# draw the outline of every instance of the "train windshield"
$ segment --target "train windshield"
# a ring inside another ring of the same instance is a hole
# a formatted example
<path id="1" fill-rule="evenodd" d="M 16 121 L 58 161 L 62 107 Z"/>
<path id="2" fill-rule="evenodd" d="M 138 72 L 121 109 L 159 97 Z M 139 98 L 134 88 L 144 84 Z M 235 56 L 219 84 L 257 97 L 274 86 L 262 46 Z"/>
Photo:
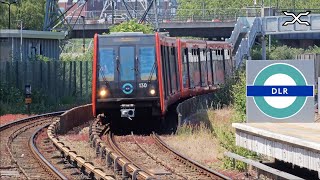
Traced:
<path id="1" fill-rule="evenodd" d="M 146 46 L 148 47 L 140 47 L 139 50 L 139 68 L 141 79 L 142 80 L 149 80 L 151 77 L 151 80 L 155 80 L 156 78 L 155 64 L 155 48 L 151 46 Z"/>
<path id="2" fill-rule="evenodd" d="M 133 47 L 120 47 L 120 80 L 123 81 L 127 81 L 134 80 L 135 78 L 135 64 L 134 66 L 135 58 L 135 48 Z"/>
<path id="3" fill-rule="evenodd" d="M 100 59 L 99 63 L 100 67 L 99 74 L 99 80 L 102 81 L 113 81 L 114 79 L 114 72 L 115 56 L 115 52 L 113 48 L 100 48 L 99 51 L 99 59 Z"/>

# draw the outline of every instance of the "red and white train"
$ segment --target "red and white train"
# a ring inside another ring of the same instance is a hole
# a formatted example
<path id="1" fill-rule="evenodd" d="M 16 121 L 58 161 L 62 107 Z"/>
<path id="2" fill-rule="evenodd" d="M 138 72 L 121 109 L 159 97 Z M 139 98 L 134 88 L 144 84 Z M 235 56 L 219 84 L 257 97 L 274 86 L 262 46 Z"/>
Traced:
<path id="1" fill-rule="evenodd" d="M 224 83 L 226 77 L 232 70 L 233 66 L 233 62 L 231 54 L 232 46 L 226 42 L 184 39 L 170 37 L 157 33 L 153 34 L 131 33 L 117 33 L 108 35 L 95 35 L 94 40 L 94 49 L 92 87 L 92 101 L 93 115 L 96 116 L 101 113 L 114 115 L 125 118 L 133 119 L 140 114 L 160 117 L 164 115 L 169 106 L 180 100 L 205 93 L 211 92 L 216 90 L 218 85 Z"/>

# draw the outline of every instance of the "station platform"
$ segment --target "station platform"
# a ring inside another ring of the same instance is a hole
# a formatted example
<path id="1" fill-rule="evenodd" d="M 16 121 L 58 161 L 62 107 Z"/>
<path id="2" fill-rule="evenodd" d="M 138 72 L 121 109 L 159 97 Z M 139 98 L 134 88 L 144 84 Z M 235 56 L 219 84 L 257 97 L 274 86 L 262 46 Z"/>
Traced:
<path id="1" fill-rule="evenodd" d="M 232 125 L 236 130 L 236 145 L 261 154 L 286 162 L 291 163 L 294 165 L 306 168 L 312 170 L 317 171 L 320 179 L 320 123 L 233 123 Z"/>

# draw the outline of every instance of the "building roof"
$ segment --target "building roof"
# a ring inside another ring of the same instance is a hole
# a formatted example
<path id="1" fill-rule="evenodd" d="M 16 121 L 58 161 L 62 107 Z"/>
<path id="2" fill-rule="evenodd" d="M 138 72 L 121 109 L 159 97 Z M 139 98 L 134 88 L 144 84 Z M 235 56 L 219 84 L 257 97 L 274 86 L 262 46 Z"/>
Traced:
<path id="1" fill-rule="evenodd" d="M 65 36 L 64 32 L 58 32 L 40 31 L 26 30 L 22 30 L 22 37 L 25 38 L 42 39 L 64 39 L 65 37 Z M 20 39 L 20 30 L 13 30 L 5 29 L 1 29 L 0 32 L 0 38 L 6 37 L 19 37 Z"/>

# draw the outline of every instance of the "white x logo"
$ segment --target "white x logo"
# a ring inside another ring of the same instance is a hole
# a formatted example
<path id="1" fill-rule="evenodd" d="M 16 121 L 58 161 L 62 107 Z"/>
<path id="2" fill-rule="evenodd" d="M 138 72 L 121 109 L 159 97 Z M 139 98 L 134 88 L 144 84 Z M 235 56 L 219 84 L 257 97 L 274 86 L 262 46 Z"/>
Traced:
<path id="1" fill-rule="evenodd" d="M 300 18 L 302 16 L 308 16 L 306 15 L 310 14 L 311 11 L 307 11 L 302 13 L 299 13 L 297 17 L 293 12 L 289 12 L 283 11 L 283 13 L 287 16 L 292 16 L 294 19 L 291 21 L 287 21 L 282 25 L 285 26 L 286 26 L 290 24 L 294 24 L 296 21 L 300 24 L 305 24 L 307 26 L 311 26 L 311 24 L 307 21 L 301 21 Z"/>

